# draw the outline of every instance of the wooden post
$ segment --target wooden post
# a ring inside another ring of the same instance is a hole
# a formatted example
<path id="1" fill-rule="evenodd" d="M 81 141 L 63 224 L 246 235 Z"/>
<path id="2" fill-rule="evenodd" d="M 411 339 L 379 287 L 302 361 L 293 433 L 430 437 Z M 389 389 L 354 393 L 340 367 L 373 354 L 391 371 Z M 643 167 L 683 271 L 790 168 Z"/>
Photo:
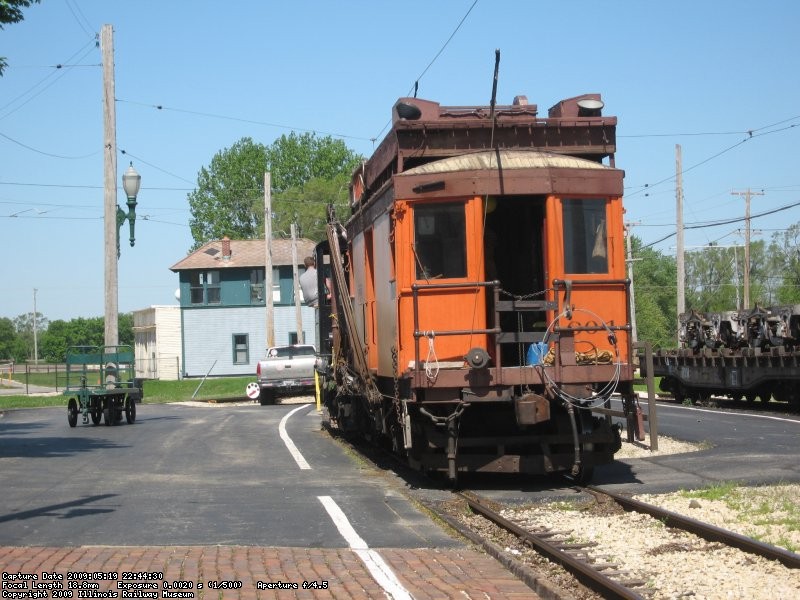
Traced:
<path id="1" fill-rule="evenodd" d="M 291 249 L 293 272 L 293 284 L 295 307 L 297 339 L 299 344 L 305 343 L 305 338 L 303 328 L 299 281 L 298 262 L 297 248 L 296 223 L 291 223 Z"/>
<path id="2" fill-rule="evenodd" d="M 272 270 L 273 269 L 271 240 L 272 242 L 271 207 L 271 176 L 270 172 L 265 172 L 264 179 L 264 217 L 265 239 L 265 273 L 264 282 L 265 304 L 265 333 L 266 347 L 268 348 L 275 345 L 274 332 L 274 318 Z"/>
<path id="3" fill-rule="evenodd" d="M 677 276 L 677 331 L 676 339 L 679 346 L 680 344 L 680 316 L 685 310 L 685 274 L 684 251 L 683 203 L 682 174 L 682 159 L 681 146 L 676 144 L 676 221 L 677 243 L 676 254 Z"/>
<path id="4" fill-rule="evenodd" d="M 104 324 L 104 342 L 106 346 L 118 346 L 118 262 L 116 246 L 116 204 L 117 197 L 116 184 L 117 170 L 115 118 L 115 94 L 113 40 L 113 27 L 107 24 L 101 28 L 101 47 L 103 71 L 104 156 L 104 264 L 105 282 L 104 291 L 105 301 Z"/>

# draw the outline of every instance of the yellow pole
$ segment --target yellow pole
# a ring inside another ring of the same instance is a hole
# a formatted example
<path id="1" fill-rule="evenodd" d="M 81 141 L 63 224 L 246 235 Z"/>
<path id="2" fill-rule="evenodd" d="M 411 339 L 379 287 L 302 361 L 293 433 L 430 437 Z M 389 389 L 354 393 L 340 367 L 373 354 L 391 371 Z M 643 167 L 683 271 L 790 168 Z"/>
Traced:
<path id="1" fill-rule="evenodd" d="M 314 375 L 315 386 L 316 406 L 317 412 L 321 412 L 321 402 L 319 382 L 319 377 L 318 373 L 315 368 Z"/>

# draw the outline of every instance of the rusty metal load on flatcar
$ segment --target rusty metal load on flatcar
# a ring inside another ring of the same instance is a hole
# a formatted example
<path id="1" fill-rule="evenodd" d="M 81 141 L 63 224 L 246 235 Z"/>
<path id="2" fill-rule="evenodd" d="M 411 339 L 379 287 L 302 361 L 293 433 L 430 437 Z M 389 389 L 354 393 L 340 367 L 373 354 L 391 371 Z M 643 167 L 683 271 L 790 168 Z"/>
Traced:
<path id="1" fill-rule="evenodd" d="M 757 398 L 767 403 L 772 397 L 800 409 L 800 305 L 786 305 L 767 307 L 756 306 L 752 309 L 703 313 L 695 310 L 679 315 L 681 348 L 660 350 L 653 355 L 653 375 L 661 378 L 660 387 L 662 391 L 669 392 L 680 402 L 686 401 L 697 402 L 716 396 L 752 402 Z"/>
<path id="2" fill-rule="evenodd" d="M 509 106 L 449 107 L 417 98 L 400 98 L 392 108 L 392 128 L 371 157 L 352 175 L 352 216 L 329 214 L 328 239 L 317 247 L 317 263 L 330 270 L 330 296 L 320 289 L 321 385 L 332 425 L 384 442 L 421 469 L 445 472 L 452 481 L 462 472 L 567 473 L 586 481 L 596 465 L 610 462 L 620 445 L 619 427 L 610 419 L 610 394 L 621 393 L 627 415 L 636 413 L 630 329 L 630 281 L 626 278 L 622 201 L 624 172 L 614 166 L 616 118 L 602 115 L 603 103 L 599 94 L 584 94 L 555 103 L 546 118 L 537 117 L 537 107 L 520 96 Z"/>

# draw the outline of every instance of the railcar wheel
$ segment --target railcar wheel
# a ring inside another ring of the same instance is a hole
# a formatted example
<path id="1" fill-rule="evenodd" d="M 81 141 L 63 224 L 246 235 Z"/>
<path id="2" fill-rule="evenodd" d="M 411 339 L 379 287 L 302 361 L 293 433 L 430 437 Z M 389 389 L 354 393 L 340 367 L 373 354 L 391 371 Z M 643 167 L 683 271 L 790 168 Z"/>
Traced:
<path id="1" fill-rule="evenodd" d="M 74 427 L 77 425 L 78 413 L 78 409 L 77 402 L 75 398 L 70 398 L 68 402 L 68 422 L 70 427 Z"/>
<path id="2" fill-rule="evenodd" d="M 675 402 L 679 404 L 683 404 L 683 403 L 686 398 L 686 392 L 682 384 L 677 383 L 673 391 L 673 395 Z"/>
<path id="3" fill-rule="evenodd" d="M 747 403 L 750 404 L 754 403 L 755 400 L 757 395 L 755 392 L 751 392 L 749 391 L 745 393 L 745 398 Z"/>
<path id="4" fill-rule="evenodd" d="M 136 417 L 136 408 L 134 400 L 130 397 L 126 397 L 125 402 L 125 412 L 126 420 L 128 424 L 134 424 Z"/>

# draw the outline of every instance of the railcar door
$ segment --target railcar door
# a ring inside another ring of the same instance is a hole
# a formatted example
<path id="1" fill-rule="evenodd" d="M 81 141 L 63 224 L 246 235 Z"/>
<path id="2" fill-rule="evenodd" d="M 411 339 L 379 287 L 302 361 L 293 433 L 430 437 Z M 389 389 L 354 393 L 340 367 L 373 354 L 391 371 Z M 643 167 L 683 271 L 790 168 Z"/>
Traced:
<path id="1" fill-rule="evenodd" d="M 483 281 L 482 198 L 476 197 L 430 201 L 398 202 L 396 207 L 397 273 L 400 295 L 399 311 L 401 355 L 401 364 L 405 366 L 415 361 L 435 362 L 440 366 L 462 366 L 468 350 L 476 346 L 486 347 L 486 334 L 474 332 L 486 328 L 486 311 L 485 288 L 476 286 L 475 282 Z"/>
<path id="2" fill-rule="evenodd" d="M 548 198 L 548 212 L 554 216 L 548 223 L 548 236 L 553 242 L 548 259 L 548 268 L 552 282 L 562 281 L 562 286 L 556 286 L 561 314 L 552 313 L 551 320 L 559 317 L 558 327 L 569 327 L 575 330 L 576 351 L 612 350 L 608 330 L 614 331 L 621 361 L 629 361 L 629 337 L 626 327 L 629 321 L 629 312 L 623 239 L 621 198 L 595 197 L 552 197 Z M 567 307 L 573 309 L 569 316 L 562 313 Z M 569 281 L 569 288 L 563 283 Z"/>

